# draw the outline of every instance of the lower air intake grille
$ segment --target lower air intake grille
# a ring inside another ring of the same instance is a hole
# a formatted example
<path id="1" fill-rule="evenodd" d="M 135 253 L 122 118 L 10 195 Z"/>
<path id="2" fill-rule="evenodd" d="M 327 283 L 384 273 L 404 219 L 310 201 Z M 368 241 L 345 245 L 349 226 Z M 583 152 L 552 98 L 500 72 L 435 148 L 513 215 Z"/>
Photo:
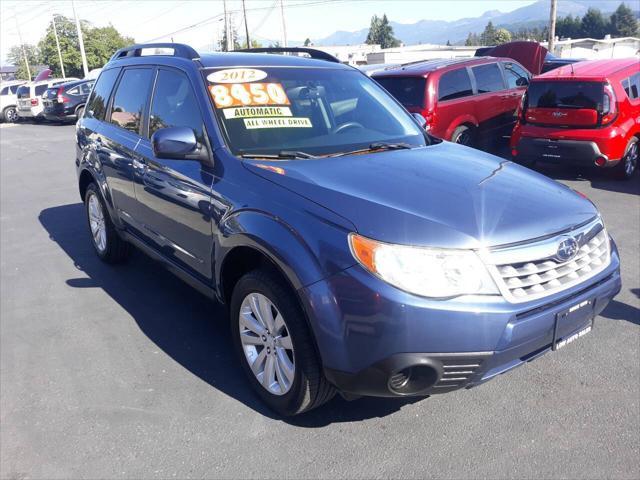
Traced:
<path id="1" fill-rule="evenodd" d="M 433 387 L 437 389 L 444 389 L 448 388 L 455 389 L 460 388 L 467 384 L 482 365 L 484 358 L 462 357 L 450 357 L 452 358 L 442 357 L 438 359 L 442 364 L 443 370 L 443 374 L 439 381 Z"/>

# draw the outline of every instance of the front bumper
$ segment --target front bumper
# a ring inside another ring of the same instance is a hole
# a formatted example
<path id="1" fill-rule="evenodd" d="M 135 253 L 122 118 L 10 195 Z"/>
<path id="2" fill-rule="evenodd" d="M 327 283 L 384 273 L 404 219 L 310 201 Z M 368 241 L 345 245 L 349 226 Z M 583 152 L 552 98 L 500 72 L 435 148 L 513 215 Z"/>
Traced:
<path id="1" fill-rule="evenodd" d="M 542 299 L 522 304 L 511 304 L 498 297 L 472 297 L 441 301 L 423 299 L 401 292 L 369 274 L 358 266 L 350 268 L 326 281 L 306 287 L 302 296 L 305 307 L 309 313 L 327 378 L 342 392 L 356 395 L 381 396 L 429 395 L 477 385 L 551 351 L 554 341 L 566 339 L 589 325 L 621 289 L 618 254 L 612 241 L 611 264 L 601 273 L 576 287 Z M 558 315 L 573 306 L 590 300 L 591 310 L 585 317 L 556 323 Z M 417 380 L 413 384 L 406 377 L 406 388 L 401 385 L 406 372 L 414 372 Z"/>

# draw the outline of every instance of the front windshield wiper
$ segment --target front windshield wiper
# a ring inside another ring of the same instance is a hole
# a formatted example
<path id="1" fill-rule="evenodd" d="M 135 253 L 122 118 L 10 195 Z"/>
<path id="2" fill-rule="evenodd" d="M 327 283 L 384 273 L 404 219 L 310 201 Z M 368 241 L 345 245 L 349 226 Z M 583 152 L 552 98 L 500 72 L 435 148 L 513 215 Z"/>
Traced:
<path id="1" fill-rule="evenodd" d="M 293 151 L 283 150 L 275 154 L 241 154 L 240 157 L 250 159 L 305 159 L 320 158 L 318 157 L 302 151 Z"/>
<path id="2" fill-rule="evenodd" d="M 407 143 L 396 143 L 376 142 L 371 144 L 370 144 L 368 148 L 360 149 L 352 151 L 346 152 L 342 152 L 337 154 L 329 155 L 331 157 L 336 157 L 356 154 L 372 152 L 390 150 L 411 149 L 415 146 Z"/>

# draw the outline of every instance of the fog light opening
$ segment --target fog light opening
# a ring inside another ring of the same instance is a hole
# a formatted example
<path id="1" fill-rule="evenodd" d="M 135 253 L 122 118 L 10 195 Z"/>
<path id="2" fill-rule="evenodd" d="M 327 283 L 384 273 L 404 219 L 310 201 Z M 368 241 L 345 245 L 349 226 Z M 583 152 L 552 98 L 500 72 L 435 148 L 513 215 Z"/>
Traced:
<path id="1" fill-rule="evenodd" d="M 416 365 L 402 369 L 394 373 L 389 377 L 388 386 L 391 391 L 397 394 L 404 395 L 408 395 L 420 392 L 430 387 L 435 384 L 438 378 L 438 374 L 436 370 L 430 366 L 424 365 Z"/>
<path id="2" fill-rule="evenodd" d="M 595 163 L 598 167 L 604 167 L 606 164 L 607 163 L 606 158 L 600 156 L 596 158 Z"/>

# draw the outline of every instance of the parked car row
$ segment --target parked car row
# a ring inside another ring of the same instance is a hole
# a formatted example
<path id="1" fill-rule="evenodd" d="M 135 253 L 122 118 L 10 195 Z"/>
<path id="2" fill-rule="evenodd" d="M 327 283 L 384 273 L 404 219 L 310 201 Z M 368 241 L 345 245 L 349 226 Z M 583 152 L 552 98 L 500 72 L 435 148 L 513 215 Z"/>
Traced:
<path id="1" fill-rule="evenodd" d="M 480 56 L 472 59 L 431 60 L 388 68 L 374 72 L 371 76 L 396 98 L 410 111 L 423 114 L 429 132 L 437 137 L 470 146 L 487 146 L 486 142 L 504 136 L 510 138 L 513 159 L 529 166 L 540 161 L 611 169 L 619 179 L 629 179 L 637 171 L 640 134 L 640 64 L 636 58 L 571 62 L 535 76 L 514 59 Z M 527 66 L 537 72 L 543 71 L 545 55 L 531 42 L 519 42 L 531 50 L 528 55 L 513 49 L 513 45 L 496 47 L 491 51 L 501 51 L 528 61 Z"/>
<path id="2" fill-rule="evenodd" d="M 30 119 L 37 121 L 47 120 L 64 122 L 77 120 L 81 115 L 88 96 L 96 79 L 82 80 L 74 78 L 46 78 L 41 80 L 37 79 L 31 82 L 17 81 L 2 83 L 0 90 L 0 111 L 2 115 L 2 120 L 6 122 L 16 122 L 22 119 Z"/>
<path id="3" fill-rule="evenodd" d="M 85 205 L 89 240 L 99 258 L 108 263 L 123 262 L 134 245 L 204 294 L 228 306 L 232 342 L 249 383 L 270 408 L 283 415 L 294 415 L 325 404 L 338 391 L 350 400 L 362 395 L 389 397 L 423 396 L 476 386 L 582 337 L 593 329 L 593 320 L 621 289 L 619 254 L 595 205 L 572 189 L 512 162 L 435 137 L 433 131 L 460 136 L 447 122 L 470 113 L 480 118 L 498 102 L 515 111 L 530 76 L 519 63 L 506 59 L 476 59 L 472 65 L 450 62 L 399 68 L 396 95 L 428 118 L 409 114 L 381 85 L 323 52 L 300 48 L 257 49 L 247 52 L 202 54 L 183 44 L 146 44 L 120 49 L 102 70 L 75 131 L 78 193 Z M 508 123 L 502 108 L 494 116 L 477 122 L 497 131 Z M 272 53 L 308 53 L 311 58 Z"/>

